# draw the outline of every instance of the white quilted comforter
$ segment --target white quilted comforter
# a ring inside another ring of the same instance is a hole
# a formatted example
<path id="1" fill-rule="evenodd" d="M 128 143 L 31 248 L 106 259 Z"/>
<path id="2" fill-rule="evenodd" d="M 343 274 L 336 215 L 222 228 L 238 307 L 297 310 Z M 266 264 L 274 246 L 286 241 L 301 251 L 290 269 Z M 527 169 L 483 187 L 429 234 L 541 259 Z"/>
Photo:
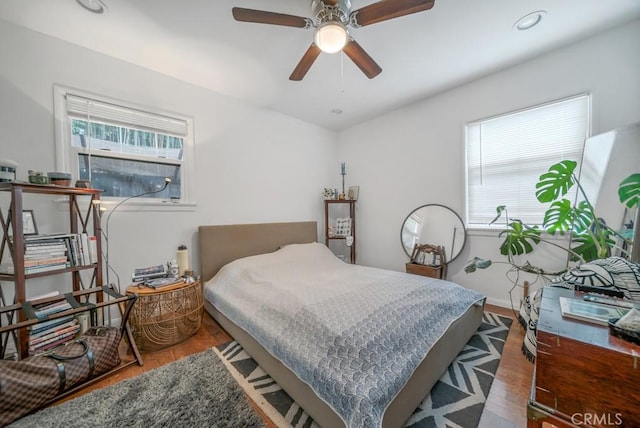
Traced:
<path id="1" fill-rule="evenodd" d="M 316 243 L 287 246 L 273 253 L 240 259 L 226 265 L 205 287 L 205 297 L 224 315 L 248 332 L 267 350 L 314 389 L 317 395 L 335 410 L 348 427 L 380 427 L 384 411 L 405 384 L 432 346 L 456 319 L 461 317 L 471 305 L 483 299 L 482 295 L 453 283 L 404 273 L 346 264 L 336 258 L 326 246 Z"/>

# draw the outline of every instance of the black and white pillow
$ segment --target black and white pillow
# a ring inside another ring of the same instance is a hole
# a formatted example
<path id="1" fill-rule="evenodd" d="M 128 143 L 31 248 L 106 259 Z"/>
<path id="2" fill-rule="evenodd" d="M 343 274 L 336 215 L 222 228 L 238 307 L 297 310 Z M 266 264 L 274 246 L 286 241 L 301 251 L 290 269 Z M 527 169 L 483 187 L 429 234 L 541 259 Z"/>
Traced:
<path id="1" fill-rule="evenodd" d="M 599 259 L 583 264 L 576 268 L 570 270 L 552 281 L 554 283 L 558 283 L 563 282 L 574 286 L 579 285 L 594 287 L 614 288 L 622 291 L 626 298 L 633 300 L 640 301 L 640 264 L 633 263 L 621 257 L 611 257 L 604 259 Z"/>

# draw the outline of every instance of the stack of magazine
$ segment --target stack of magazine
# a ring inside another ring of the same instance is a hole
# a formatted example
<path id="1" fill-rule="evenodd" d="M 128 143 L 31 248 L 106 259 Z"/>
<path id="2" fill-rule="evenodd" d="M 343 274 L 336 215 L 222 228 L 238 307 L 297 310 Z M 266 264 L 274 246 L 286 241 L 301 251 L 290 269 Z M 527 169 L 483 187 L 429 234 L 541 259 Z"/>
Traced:
<path id="1" fill-rule="evenodd" d="M 158 289 L 172 285 L 183 283 L 182 278 L 177 278 L 168 277 L 164 278 L 160 278 L 148 280 L 144 281 L 144 284 L 149 287 L 156 289 Z"/>
<path id="2" fill-rule="evenodd" d="M 28 328 L 29 332 L 28 339 L 28 351 L 30 355 L 41 353 L 73 339 L 80 329 L 77 319 L 72 314 L 51 320 L 41 322 Z M 73 308 L 67 301 L 59 301 L 57 302 L 43 305 L 35 308 L 35 313 L 37 317 L 43 319 L 48 316 Z"/>

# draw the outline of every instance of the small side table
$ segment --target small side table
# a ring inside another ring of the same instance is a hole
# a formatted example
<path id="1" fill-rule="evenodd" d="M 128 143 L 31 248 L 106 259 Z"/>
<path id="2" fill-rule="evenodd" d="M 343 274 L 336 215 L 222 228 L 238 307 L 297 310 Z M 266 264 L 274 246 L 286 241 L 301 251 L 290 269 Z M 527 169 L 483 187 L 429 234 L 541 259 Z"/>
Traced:
<path id="1" fill-rule="evenodd" d="M 433 265 L 426 265 L 408 262 L 406 265 L 406 272 L 412 274 L 430 277 L 440 279 L 446 279 L 446 274 L 447 266 L 445 265 L 431 266 Z"/>
<path id="2" fill-rule="evenodd" d="M 202 285 L 200 281 L 189 283 L 183 282 L 156 289 L 146 286 L 140 287 L 134 283 L 126 289 L 126 294 L 136 294 L 138 298 L 130 316 L 129 321 L 134 337 L 139 349 L 143 352 L 152 352 L 160 350 L 184 341 L 196 334 L 200 327 L 204 310 Z"/>

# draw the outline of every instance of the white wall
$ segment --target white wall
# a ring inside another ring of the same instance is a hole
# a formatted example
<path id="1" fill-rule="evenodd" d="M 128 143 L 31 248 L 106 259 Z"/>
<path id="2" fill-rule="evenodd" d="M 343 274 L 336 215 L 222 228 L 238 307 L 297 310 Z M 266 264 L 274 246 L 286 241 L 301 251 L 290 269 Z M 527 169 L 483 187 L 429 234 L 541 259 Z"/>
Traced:
<path id="1" fill-rule="evenodd" d="M 640 119 L 640 51 L 636 46 L 640 36 L 639 21 L 430 98 L 337 134 L 280 114 L 243 104 L 227 97 L 109 57 L 0 21 L 0 158 L 19 162 L 18 179 L 27 180 L 27 170 L 51 171 L 54 167 L 54 130 L 52 88 L 54 83 L 78 88 L 140 104 L 194 116 L 197 160 L 197 207 L 194 211 L 149 213 L 121 211 L 111 219 L 111 262 L 125 284 L 134 267 L 163 262 L 174 257 L 177 244 L 186 243 L 191 251 L 191 262 L 197 266 L 196 231 L 199 224 L 214 224 L 317 219 L 322 228 L 321 188 L 338 186 L 339 161 L 347 161 L 347 185 L 361 185 L 357 211 L 359 264 L 402 270 L 407 259 L 400 245 L 400 224 L 412 209 L 426 203 L 440 203 L 464 213 L 464 152 L 463 129 L 466 122 L 586 91 L 593 92 L 594 135 Z M 491 301 L 506 304 L 508 283 L 499 267 L 466 276 L 462 270 L 465 261 L 476 255 L 497 259 L 498 238 L 492 233 L 472 233 L 463 254 L 449 267 L 450 279 L 485 293 Z M 41 232 L 54 232 L 64 223 L 64 218 L 52 202 L 31 201 Z M 557 252 L 539 251 L 537 255 L 550 268 L 564 264 Z"/>
<path id="2" fill-rule="evenodd" d="M 46 172 L 55 170 L 54 145 L 53 84 L 60 84 L 142 105 L 180 113 L 194 117 L 196 152 L 196 208 L 190 211 L 154 212 L 118 211 L 110 220 L 110 261 L 126 287 L 134 268 L 162 263 L 176 257 L 177 245 L 184 243 L 189 247 L 192 266 L 198 267 L 196 234 L 198 225 L 256 222 L 317 220 L 322 228 L 322 188 L 337 185 L 336 133 L 268 110 L 250 106 L 221 95 L 89 50 L 0 21 L 0 159 L 11 159 L 19 163 L 18 179 L 27 180 L 29 169 Z M 34 208 L 41 233 L 60 231 L 68 222 L 53 201 L 40 199 L 27 199 L 25 208 Z M 47 279 L 42 286 L 30 287 L 28 295 L 42 292 L 44 288 L 56 288 L 55 279 Z M 0 201 L 5 209 L 9 198 L 0 194 Z M 5 283 L 5 294 L 10 287 Z"/>
<path id="3" fill-rule="evenodd" d="M 464 212 L 464 126 L 467 122 L 588 91 L 593 94 L 593 135 L 640 119 L 640 20 L 630 24 L 561 49 L 366 122 L 339 134 L 340 156 L 350 167 L 349 185 L 360 184 L 360 199 L 358 205 L 358 263 L 402 271 L 407 258 L 400 245 L 400 227 L 406 215 L 417 206 L 428 203 L 440 203 L 451 207 L 462 216 Z M 465 262 L 475 256 L 503 260 L 497 251 L 500 242 L 493 232 L 471 232 L 463 254 L 449 267 L 449 279 L 485 293 L 491 302 L 508 305 L 510 284 L 504 276 L 504 266 L 493 266 L 485 271 L 466 275 L 462 269 Z M 548 269 L 561 268 L 566 260 L 564 254 L 546 250 L 537 252 L 535 262 Z M 517 302 L 520 295 L 518 291 L 513 298 Z"/>

